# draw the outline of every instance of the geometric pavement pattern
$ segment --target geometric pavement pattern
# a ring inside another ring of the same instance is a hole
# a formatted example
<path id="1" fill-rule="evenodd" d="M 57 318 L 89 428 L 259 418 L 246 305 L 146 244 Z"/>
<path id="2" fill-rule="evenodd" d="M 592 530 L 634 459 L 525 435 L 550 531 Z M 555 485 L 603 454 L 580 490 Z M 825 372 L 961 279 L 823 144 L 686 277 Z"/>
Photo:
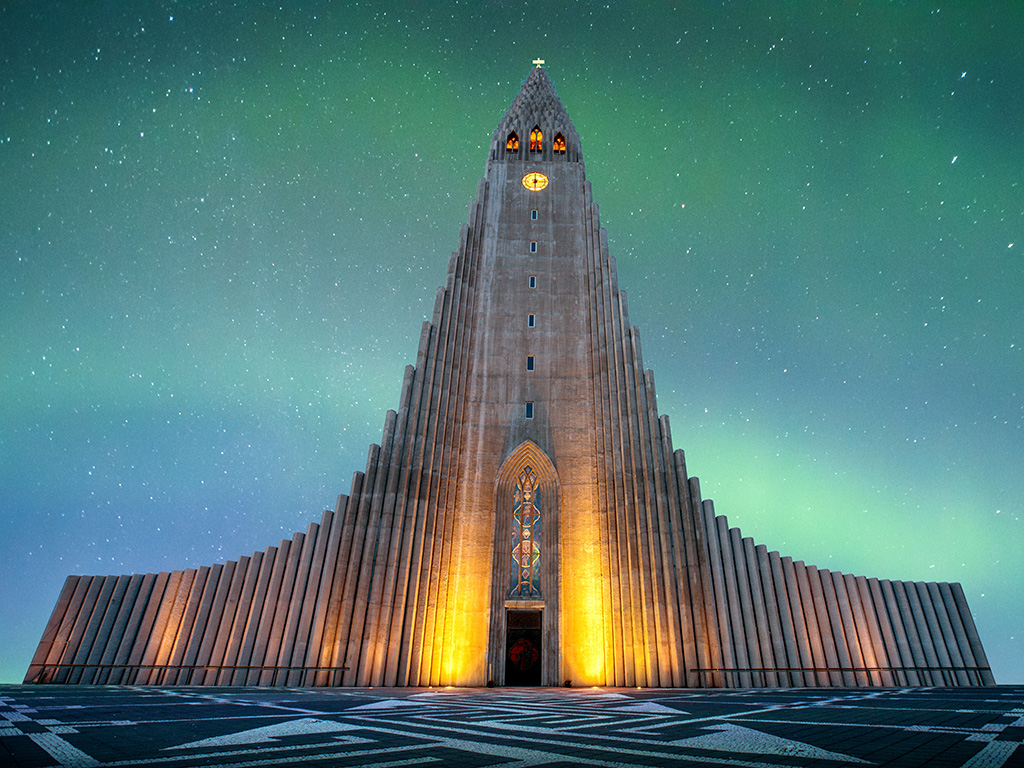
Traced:
<path id="1" fill-rule="evenodd" d="M 729 690 L 495 688 L 491 689 L 353 689 L 90 687 L 0 685 L 0 766 L 160 766 L 394 766 L 738 766 L 754 768 L 867 766 L 996 768 L 1024 765 L 1024 685 L 966 688 Z"/>

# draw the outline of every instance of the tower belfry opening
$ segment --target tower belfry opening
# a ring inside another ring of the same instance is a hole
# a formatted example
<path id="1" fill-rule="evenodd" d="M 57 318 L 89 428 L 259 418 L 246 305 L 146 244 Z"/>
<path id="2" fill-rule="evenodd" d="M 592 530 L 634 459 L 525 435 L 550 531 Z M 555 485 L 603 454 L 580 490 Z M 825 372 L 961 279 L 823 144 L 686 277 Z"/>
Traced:
<path id="1" fill-rule="evenodd" d="M 351 489 L 303 533 L 236 560 L 162 573 L 68 577 L 27 673 L 26 683 L 294 686 L 558 685 L 709 687 L 994 685 L 994 680 L 960 584 L 866 578 L 815 567 L 757 544 L 718 514 L 672 441 L 668 417 L 658 413 L 653 372 L 644 369 L 638 329 L 632 325 L 583 160 L 581 139 L 539 59 L 493 132 L 485 170 L 415 357 L 405 376 L 398 407 L 386 415 L 381 442 L 369 447 L 366 470 L 354 473 Z"/>

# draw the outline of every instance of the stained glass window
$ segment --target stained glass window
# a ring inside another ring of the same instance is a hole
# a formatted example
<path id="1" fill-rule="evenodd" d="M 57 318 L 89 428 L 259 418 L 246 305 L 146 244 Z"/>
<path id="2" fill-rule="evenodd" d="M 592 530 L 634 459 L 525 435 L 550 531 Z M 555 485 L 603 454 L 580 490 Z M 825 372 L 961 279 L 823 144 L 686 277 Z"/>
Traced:
<path id="1" fill-rule="evenodd" d="M 509 597 L 518 598 L 540 598 L 540 547 L 537 542 L 540 537 L 541 525 L 541 502 L 536 473 L 527 466 L 520 475 L 513 491 L 513 505 L 511 543 L 511 573 Z"/>
<path id="2" fill-rule="evenodd" d="M 518 152 L 519 145 L 519 141 L 518 137 L 515 132 L 509 133 L 506 143 L 506 152 Z"/>
<path id="3" fill-rule="evenodd" d="M 538 125 L 531 130 L 530 137 L 530 152 L 540 152 L 542 149 L 542 133 Z"/>
<path id="4" fill-rule="evenodd" d="M 553 151 L 557 153 L 566 153 L 566 143 L 564 138 L 561 134 L 557 134 L 555 138 L 553 144 Z"/>

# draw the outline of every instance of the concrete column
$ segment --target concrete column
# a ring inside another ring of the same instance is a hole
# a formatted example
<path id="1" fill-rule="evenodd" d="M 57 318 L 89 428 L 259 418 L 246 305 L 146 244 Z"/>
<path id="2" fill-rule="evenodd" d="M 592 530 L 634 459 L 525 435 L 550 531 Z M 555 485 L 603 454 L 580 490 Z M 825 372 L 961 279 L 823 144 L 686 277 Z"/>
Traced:
<path id="1" fill-rule="evenodd" d="M 793 626 L 793 620 L 790 612 L 787 588 L 781 565 L 781 560 L 778 551 L 768 552 L 778 618 L 781 630 L 781 636 L 784 652 L 780 657 L 776 651 L 777 663 L 788 668 L 794 668 L 799 666 Z M 794 676 L 799 681 L 800 674 L 787 672 L 780 675 L 780 683 L 792 685 Z"/>
<path id="2" fill-rule="evenodd" d="M 114 670 L 110 668 L 125 638 L 127 627 L 143 578 L 141 574 L 120 577 L 127 581 L 126 587 L 117 607 L 113 620 L 107 627 L 101 629 L 101 633 L 105 633 L 108 638 L 98 660 L 100 667 L 97 671 L 94 680 L 97 684 L 107 684 L 112 672 L 120 674 L 122 670 Z"/>
<path id="3" fill-rule="evenodd" d="M 871 604 L 881 636 L 886 658 L 891 669 L 889 673 L 889 681 L 885 685 L 904 686 L 908 684 L 906 674 L 902 669 L 906 664 L 890 619 L 886 600 L 883 594 L 879 580 L 875 578 L 868 578 L 865 583 L 868 594 L 867 598 L 862 597 L 865 604 Z"/>
<path id="4" fill-rule="evenodd" d="M 76 641 L 71 663 L 75 665 L 70 671 L 67 681 L 72 684 L 77 684 L 81 682 L 86 672 L 85 665 L 100 625 L 101 624 L 117 581 L 117 576 L 99 577 L 98 589 L 93 594 L 93 598 L 90 602 L 88 617 L 83 623 L 82 630 L 73 637 Z"/>
<path id="5" fill-rule="evenodd" d="M 671 615 L 681 648 L 680 668 L 677 685 L 684 687 L 697 687 L 700 683 L 700 677 L 692 670 L 703 665 L 698 660 L 698 636 L 703 638 L 704 632 L 702 617 L 692 610 L 693 600 L 691 593 L 691 570 L 686 563 L 686 551 L 680 509 L 680 495 L 675 456 L 673 452 L 668 417 L 663 415 L 660 419 L 660 448 L 666 464 L 665 473 L 667 517 L 666 521 L 668 552 L 663 556 L 670 573 L 666 578 L 666 589 L 669 602 L 673 609 Z"/>
<path id="6" fill-rule="evenodd" d="M 765 675 L 761 670 L 767 666 L 772 666 L 769 660 L 762 660 L 759 645 L 754 608 L 751 598 L 751 576 L 748 572 L 746 554 L 741 531 L 737 528 L 730 528 L 727 532 L 730 551 L 735 575 L 740 621 L 734 628 L 737 644 L 743 643 L 747 659 L 746 669 L 751 670 L 749 674 L 752 686 L 765 686 Z"/>
<path id="7" fill-rule="evenodd" d="M 971 684 L 968 672 L 964 668 L 966 663 L 959 647 L 957 635 L 947 611 L 940 584 L 930 581 L 927 586 L 932 605 L 936 615 L 944 645 L 953 668 L 952 675 L 956 685 L 961 686 L 966 686 Z"/>
<path id="8" fill-rule="evenodd" d="M 211 658 L 225 610 L 229 593 L 234 580 L 234 575 L 237 565 L 237 561 L 228 561 L 223 564 L 203 630 L 196 639 L 198 646 L 194 662 L 196 668 L 192 672 L 190 683 L 194 685 L 213 684 L 206 682 L 208 672 L 205 668 L 211 663 Z"/>
<path id="9" fill-rule="evenodd" d="M 946 684 L 941 671 L 939 659 L 936 653 L 929 626 L 924 613 L 916 582 L 894 582 L 894 586 L 900 585 L 909 607 L 909 614 L 915 628 L 914 633 L 918 639 L 918 646 L 923 656 L 923 665 L 926 669 L 925 675 L 931 685 L 941 686 Z"/>
<path id="10" fill-rule="evenodd" d="M 138 640 L 132 644 L 128 657 L 129 670 L 122 682 L 126 684 L 146 684 L 164 677 L 164 669 L 153 669 L 150 665 L 167 663 L 168 655 L 162 662 L 158 658 L 158 651 L 167 632 L 166 624 L 160 621 L 170 603 L 181 590 L 179 585 L 186 572 L 177 571 L 172 573 L 161 573 L 153 575 L 151 591 L 137 633 Z M 175 622 L 171 629 L 176 633 L 179 622 Z M 172 640 L 167 642 L 169 655 Z"/>
<path id="11" fill-rule="evenodd" d="M 203 685 L 216 685 L 221 675 L 228 639 L 238 611 L 239 600 L 251 559 L 248 555 L 237 558 L 230 581 L 223 579 L 226 595 L 219 618 L 215 624 L 211 619 L 204 642 L 212 646 L 205 663 L 211 668 L 206 670 Z"/>
<path id="12" fill-rule="evenodd" d="M 891 581 L 890 585 L 896 600 L 897 613 L 902 622 L 903 630 L 906 636 L 916 674 L 922 685 L 941 685 L 941 677 L 936 684 L 928 667 L 932 666 L 924 651 L 924 645 L 918 631 L 918 624 L 915 613 L 907 587 L 908 583 L 901 581 Z M 890 611 L 890 615 L 895 622 L 895 615 Z M 918 603 L 916 612 L 920 613 L 920 608 Z M 923 615 L 921 621 L 923 625 Z"/>
<path id="13" fill-rule="evenodd" d="M 239 656 L 247 624 L 251 616 L 258 579 L 264 556 L 264 552 L 254 552 L 250 558 L 244 573 L 244 578 L 238 598 L 234 621 L 230 627 L 222 661 L 223 667 L 216 676 L 216 685 L 231 685 L 239 671 L 235 668 L 240 665 Z"/>
<path id="14" fill-rule="evenodd" d="M 280 664 L 282 645 L 287 641 L 285 630 L 301 559 L 308 537 L 303 532 L 297 532 L 293 536 L 285 558 L 284 567 L 269 633 L 267 637 L 266 648 L 262 670 L 259 677 L 261 686 L 277 686 L 285 684 L 286 675 L 278 668 Z M 284 557 L 284 551 L 279 549 L 279 556 Z"/>
<path id="15" fill-rule="evenodd" d="M 277 547 L 268 546 L 263 553 L 256 578 L 256 582 L 248 614 L 246 618 L 236 664 L 239 668 L 232 672 L 230 685 L 244 685 L 252 673 L 246 668 L 253 663 L 254 650 L 261 624 L 265 618 L 264 612 L 267 608 L 269 589 L 277 555 Z M 252 679 L 259 679 L 254 674 Z"/>
<path id="16" fill-rule="evenodd" d="M 773 651 L 767 607 L 769 602 L 765 591 L 771 584 L 765 582 L 764 566 L 767 562 L 767 556 L 763 546 L 755 547 L 752 537 L 743 538 L 744 553 L 750 584 L 754 618 L 753 624 L 759 648 L 760 666 L 769 670 L 762 674 L 761 684 L 770 687 L 779 687 L 779 676 L 774 670 L 778 665 Z"/>
<path id="17" fill-rule="evenodd" d="M 199 600 L 191 633 L 188 638 L 182 661 L 182 668 L 179 672 L 178 679 L 178 684 L 191 685 L 201 684 L 203 673 L 197 666 L 204 637 L 226 564 L 217 563 L 210 567 Z"/>
<path id="18" fill-rule="evenodd" d="M 585 183 L 585 230 L 593 299 L 591 306 L 591 346 L 594 371 L 594 398 L 597 427 L 596 434 L 598 508 L 602 514 L 602 533 L 607 544 L 605 551 L 604 610 L 606 614 L 605 672 L 607 685 L 623 685 L 625 681 L 622 598 L 624 591 L 621 576 L 621 553 L 619 545 L 613 437 L 612 392 L 610 382 L 611 361 L 609 351 L 611 287 L 605 263 L 601 258 L 601 233 L 589 183 Z"/>
<path id="19" fill-rule="evenodd" d="M 246 676 L 246 685 L 270 685 L 271 675 L 267 674 L 265 683 L 262 668 L 270 657 L 268 653 L 275 618 L 277 614 L 281 591 L 292 545 L 291 540 L 281 539 L 272 559 L 272 567 L 262 610 L 253 643 L 249 670 Z"/>
<path id="20" fill-rule="evenodd" d="M 753 682 L 750 672 L 750 664 L 745 641 L 743 619 L 738 590 L 736 570 L 731 547 L 731 539 L 726 516 L 717 516 L 715 520 L 720 544 L 728 617 L 728 623 L 724 629 L 731 634 L 737 669 L 740 670 L 732 686 L 751 687 Z"/>
<path id="21" fill-rule="evenodd" d="M 960 583 L 952 583 L 949 588 L 956 604 L 961 621 L 976 664 L 979 668 L 980 684 L 985 685 L 995 685 L 996 681 L 989 667 L 989 663 L 977 632 L 976 627 Z"/>
<path id="22" fill-rule="evenodd" d="M 710 566 L 714 591 L 715 625 L 721 649 L 722 661 L 722 686 L 727 688 L 739 686 L 739 679 L 735 672 L 729 672 L 737 667 L 730 626 L 728 597 L 726 591 L 722 553 L 722 545 L 719 539 L 718 529 L 712 500 L 699 501 L 699 486 L 695 479 L 691 479 L 691 490 L 696 490 L 695 499 L 700 503 L 703 514 L 704 529 L 707 536 L 708 559 Z"/>
<path id="23" fill-rule="evenodd" d="M 841 671 L 842 686 L 856 686 L 858 682 L 854 674 L 844 626 L 844 619 L 838 601 L 832 571 L 822 569 L 817 572 L 831 629 L 831 637 L 834 643 L 838 666 Z"/>
<path id="24" fill-rule="evenodd" d="M 813 680 L 807 684 L 825 686 L 839 683 L 839 673 L 830 673 L 827 668 L 836 666 L 834 646 L 831 640 L 831 632 L 826 615 L 819 614 L 819 610 L 825 611 L 819 585 L 817 600 L 808 575 L 809 567 L 801 560 L 793 564 L 799 589 L 800 600 L 807 625 L 807 632 L 814 669 Z M 826 642 L 831 650 L 831 657 L 826 657 L 825 648 Z M 819 581 L 815 568 L 814 581 Z M 830 674 L 835 674 L 835 683 L 831 679 Z"/>
<path id="25" fill-rule="evenodd" d="M 936 607 L 933 603 L 928 583 L 923 582 L 913 582 L 918 594 L 925 619 L 932 642 L 933 650 L 938 660 L 938 664 L 941 668 L 941 674 L 944 685 L 956 685 L 956 678 L 952 670 L 953 664 L 944 640 L 943 632 L 936 613 Z"/>
<path id="26" fill-rule="evenodd" d="M 688 478 L 683 450 L 677 450 L 672 453 L 674 465 L 673 480 L 676 486 L 675 505 L 678 509 L 679 521 L 677 529 L 680 540 L 675 550 L 681 561 L 679 574 L 684 574 L 687 587 L 685 593 L 685 610 L 681 609 L 684 625 L 691 616 L 695 647 L 695 658 L 693 663 L 687 662 L 689 669 L 715 670 L 721 666 L 718 635 L 714 622 L 714 597 L 710 580 L 710 568 L 706 547 L 706 537 L 700 515 L 700 505 L 692 505 L 688 489 Z M 710 685 L 721 686 L 721 673 L 716 672 L 688 675 L 687 682 L 688 687 L 706 687 Z M 672 439 L 666 437 L 670 445 Z"/>
<path id="27" fill-rule="evenodd" d="M 863 578 L 845 574 L 844 579 L 861 651 L 863 665 L 867 671 L 867 677 L 871 685 L 876 687 L 884 684 L 882 674 L 878 668 L 888 666 L 878 635 L 877 626 L 872 633 L 874 622 L 873 615 L 869 616 L 861 600 L 859 579 Z M 882 654 L 880 658 L 878 653 Z"/>
<path id="28" fill-rule="evenodd" d="M 112 685 L 121 684 L 130 676 L 135 677 L 136 670 L 131 670 L 126 667 L 132 650 L 136 643 L 145 644 L 147 639 L 139 636 L 139 628 L 149 601 L 155 579 L 155 574 L 139 575 L 133 577 L 137 586 L 130 613 L 124 625 L 119 646 L 115 654 L 106 662 L 115 665 L 106 679 L 106 683 Z"/>
<path id="29" fill-rule="evenodd" d="M 789 665 L 786 656 L 779 608 L 771 565 L 771 557 L 765 545 L 756 545 L 757 568 L 765 606 L 765 626 L 768 636 L 769 647 L 765 657 L 765 665 L 776 669 L 772 676 L 772 687 L 788 687 L 790 678 L 786 669 Z"/>
<path id="30" fill-rule="evenodd" d="M 124 575 L 107 577 L 114 580 L 114 587 L 104 605 L 98 606 L 102 611 L 102 618 L 96 628 L 96 633 L 85 660 L 87 667 L 83 670 L 81 682 L 93 684 L 97 682 L 102 671 L 98 666 L 108 646 L 112 644 L 116 647 L 117 640 L 112 635 L 117 616 L 122 608 L 130 577 Z"/>
<path id="31" fill-rule="evenodd" d="M 794 666 L 799 666 L 804 673 L 793 673 L 792 680 L 793 684 L 811 686 L 816 685 L 815 674 L 812 670 L 816 665 L 812 656 L 807 619 L 804 613 L 800 592 L 800 586 L 795 567 L 791 557 L 782 557 L 781 566 L 786 585 L 794 632 L 797 655 Z"/>
<path id="32" fill-rule="evenodd" d="M 286 617 L 281 629 L 282 638 L 277 655 L 276 665 L 281 668 L 277 675 L 278 684 L 297 685 L 302 676 L 301 672 L 283 669 L 292 666 L 295 644 L 298 640 L 300 631 L 300 623 L 309 589 L 312 562 L 320 537 L 320 526 L 316 523 L 310 523 L 307 528 L 298 557 L 292 590 L 288 600 Z M 315 590 L 310 601 L 315 601 Z"/>
<path id="33" fill-rule="evenodd" d="M 283 663 L 296 669 L 288 674 L 288 685 L 312 685 L 317 675 L 307 668 L 316 664 L 308 658 L 310 642 L 314 629 L 312 625 L 314 613 L 322 599 L 320 588 L 323 582 L 324 561 L 329 543 L 333 513 L 328 510 L 323 512 L 320 523 L 315 533 L 312 552 L 304 582 L 304 594 L 298 606 L 298 617 L 294 632 L 294 641 L 289 659 L 285 659 Z M 311 538 L 307 532 L 307 541 Z"/>
<path id="34" fill-rule="evenodd" d="M 82 577 L 76 576 L 68 576 L 42 635 L 24 679 L 24 683 L 44 683 L 49 681 L 51 673 L 45 666 L 53 650 L 55 640 L 68 619 L 67 613 L 77 585 Z"/>
<path id="35" fill-rule="evenodd" d="M 643 376 L 642 398 L 644 402 L 648 488 L 651 500 L 650 517 L 653 525 L 650 531 L 650 546 L 656 565 L 656 595 L 661 625 L 658 646 L 660 683 L 664 686 L 679 687 L 682 679 L 682 656 L 683 644 L 678 632 L 677 594 L 675 574 L 669 549 L 672 539 L 666 489 L 666 475 L 670 454 L 663 453 L 660 432 L 661 425 L 658 419 L 653 371 L 645 370 Z M 637 361 L 640 362 L 639 334 L 637 333 Z"/>
<path id="36" fill-rule="evenodd" d="M 852 611 L 843 573 L 831 572 L 832 580 L 834 584 L 838 607 L 842 622 L 851 667 L 854 671 L 856 684 L 860 686 L 866 686 L 870 684 L 870 679 L 864 670 L 864 660 L 857 633 L 856 622 Z"/>

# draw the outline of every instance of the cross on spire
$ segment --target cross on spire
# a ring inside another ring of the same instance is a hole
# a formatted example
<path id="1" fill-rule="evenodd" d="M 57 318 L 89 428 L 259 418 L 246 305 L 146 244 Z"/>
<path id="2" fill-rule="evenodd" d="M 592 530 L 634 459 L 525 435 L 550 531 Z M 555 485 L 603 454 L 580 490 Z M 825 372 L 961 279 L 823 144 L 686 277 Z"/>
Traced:
<path id="1" fill-rule="evenodd" d="M 539 68 L 546 62 L 542 59 L 538 58 L 532 61 L 532 63 L 538 68 Z"/>

